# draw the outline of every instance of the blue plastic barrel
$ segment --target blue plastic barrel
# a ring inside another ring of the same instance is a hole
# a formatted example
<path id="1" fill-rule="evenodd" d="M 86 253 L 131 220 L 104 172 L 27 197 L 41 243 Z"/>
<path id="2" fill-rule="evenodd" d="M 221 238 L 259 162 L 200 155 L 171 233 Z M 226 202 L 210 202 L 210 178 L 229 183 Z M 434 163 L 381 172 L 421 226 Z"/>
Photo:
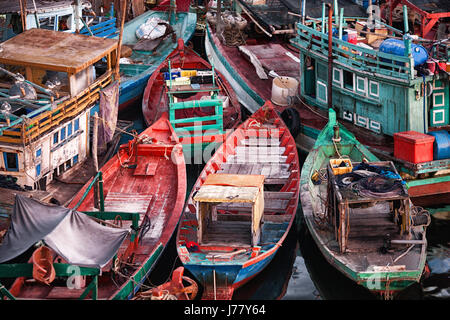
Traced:
<path id="1" fill-rule="evenodd" d="M 380 46 L 379 49 L 380 52 L 401 56 L 405 56 L 405 45 L 403 40 L 388 38 L 383 41 Z M 420 45 L 413 44 L 411 45 L 413 60 L 414 58 L 414 65 L 416 66 L 424 64 L 428 59 L 428 54 L 425 48 Z"/>
<path id="2" fill-rule="evenodd" d="M 434 160 L 450 159 L 450 134 L 446 131 L 436 131 L 432 132 L 429 132 L 428 135 L 431 135 L 435 137 L 435 140 L 433 146 L 433 156 Z"/>

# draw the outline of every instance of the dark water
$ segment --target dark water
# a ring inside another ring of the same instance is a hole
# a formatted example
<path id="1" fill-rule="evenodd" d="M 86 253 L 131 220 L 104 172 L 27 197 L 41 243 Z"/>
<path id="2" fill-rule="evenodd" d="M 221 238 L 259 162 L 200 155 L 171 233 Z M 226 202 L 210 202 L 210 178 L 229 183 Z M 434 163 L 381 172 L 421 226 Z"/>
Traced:
<path id="1" fill-rule="evenodd" d="M 346 277 L 325 260 L 308 231 L 303 219 L 300 203 L 295 225 L 290 232 L 285 242 L 271 262 L 261 273 L 241 288 L 235 291 L 233 299 L 242 300 L 273 300 L 277 299 L 296 300 L 318 300 L 325 299 L 354 300 L 373 300 L 379 298 Z M 423 280 L 421 284 L 414 284 L 397 295 L 396 299 L 450 299 L 450 221 L 432 218 L 432 223 L 427 229 L 428 251 L 427 261 L 431 272 L 429 277 Z M 171 273 L 175 268 L 182 265 L 177 255 L 174 237 L 155 267 L 147 283 L 152 286 L 161 284 L 170 279 Z M 118 115 L 121 119 L 134 120 L 134 130 L 140 132 L 145 128 L 140 104 L 131 109 L 125 114 Z M 188 185 L 188 195 L 201 170 L 201 166 L 187 165 Z M 194 48 L 203 42 L 195 37 L 194 42 Z M 301 162 L 307 156 L 298 149 Z M 124 135 L 122 143 L 130 138 Z M 191 276 L 186 269 L 185 275 Z"/>

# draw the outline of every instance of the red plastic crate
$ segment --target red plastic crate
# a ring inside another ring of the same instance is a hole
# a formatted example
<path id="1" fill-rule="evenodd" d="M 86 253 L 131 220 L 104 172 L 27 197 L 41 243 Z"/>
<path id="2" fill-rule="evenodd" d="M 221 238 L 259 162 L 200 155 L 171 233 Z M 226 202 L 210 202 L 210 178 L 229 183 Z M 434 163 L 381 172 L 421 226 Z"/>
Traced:
<path id="1" fill-rule="evenodd" d="M 413 163 L 419 163 L 431 161 L 433 160 L 433 143 L 435 139 L 434 136 L 428 135 L 414 131 L 407 131 L 405 132 L 394 133 L 394 157 L 403 160 Z"/>

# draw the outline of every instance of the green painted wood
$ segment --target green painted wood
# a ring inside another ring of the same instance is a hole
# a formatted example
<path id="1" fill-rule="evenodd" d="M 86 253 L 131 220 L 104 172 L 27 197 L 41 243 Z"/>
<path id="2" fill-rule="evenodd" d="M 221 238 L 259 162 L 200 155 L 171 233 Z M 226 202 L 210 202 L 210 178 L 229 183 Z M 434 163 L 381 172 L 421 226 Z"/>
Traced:
<path id="1" fill-rule="evenodd" d="M 7 278 L 28 277 L 32 277 L 33 264 L 29 263 L 18 263 L 14 264 L 0 264 L 0 278 Z M 61 277 L 68 277 L 73 275 L 73 269 L 74 265 L 61 263 L 54 263 L 53 265 L 55 269 L 56 276 Z M 84 276 L 94 276 L 100 274 L 100 269 L 76 266 L 79 270 L 79 275 Z"/>
<path id="2" fill-rule="evenodd" d="M 137 292 L 142 284 L 148 276 L 149 273 L 152 269 L 157 260 L 160 256 L 164 248 L 161 242 L 158 246 L 144 263 L 141 268 L 140 267 L 121 288 L 113 298 L 112 296 L 112 300 L 122 300 L 131 299 Z"/>

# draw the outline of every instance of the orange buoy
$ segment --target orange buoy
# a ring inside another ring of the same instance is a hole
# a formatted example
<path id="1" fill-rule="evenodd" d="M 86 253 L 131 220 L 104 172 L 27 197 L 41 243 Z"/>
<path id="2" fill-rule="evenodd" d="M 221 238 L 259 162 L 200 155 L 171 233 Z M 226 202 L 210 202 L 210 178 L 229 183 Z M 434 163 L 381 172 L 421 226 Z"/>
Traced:
<path id="1" fill-rule="evenodd" d="M 35 250 L 32 256 L 33 270 L 32 274 L 34 279 L 40 282 L 48 285 L 55 279 L 56 273 L 53 264 L 53 255 L 51 249 L 45 246 L 42 246 Z"/>

